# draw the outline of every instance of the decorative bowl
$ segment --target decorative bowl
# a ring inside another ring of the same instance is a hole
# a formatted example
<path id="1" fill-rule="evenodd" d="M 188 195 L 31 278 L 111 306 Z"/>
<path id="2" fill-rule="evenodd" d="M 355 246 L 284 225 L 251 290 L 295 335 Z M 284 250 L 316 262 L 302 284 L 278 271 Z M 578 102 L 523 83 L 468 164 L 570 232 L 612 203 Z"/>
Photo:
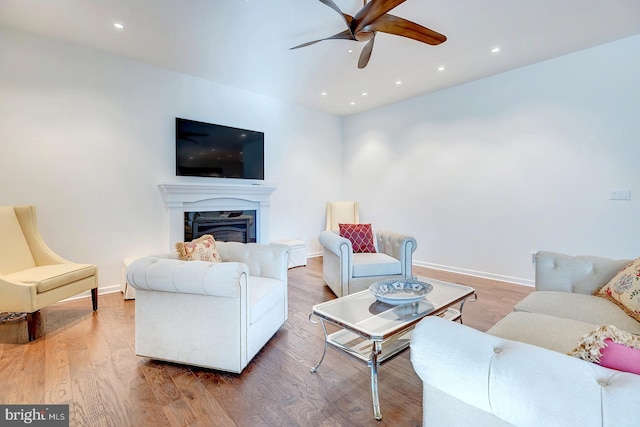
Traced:
<path id="1" fill-rule="evenodd" d="M 432 285 L 418 280 L 414 278 L 404 278 L 402 279 L 388 279 L 375 282 L 369 288 L 370 292 L 375 296 L 378 301 L 388 304 L 395 305 L 407 304 L 419 301 L 434 288 Z"/>

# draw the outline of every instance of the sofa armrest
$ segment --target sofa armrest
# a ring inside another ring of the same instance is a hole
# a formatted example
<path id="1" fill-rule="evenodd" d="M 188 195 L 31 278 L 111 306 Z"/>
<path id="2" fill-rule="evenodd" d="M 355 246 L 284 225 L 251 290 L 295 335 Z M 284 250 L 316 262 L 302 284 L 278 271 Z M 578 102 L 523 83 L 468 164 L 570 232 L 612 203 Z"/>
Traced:
<path id="1" fill-rule="evenodd" d="M 245 264 L 236 262 L 213 263 L 200 261 L 184 261 L 150 256 L 137 259 L 127 267 L 127 280 L 130 285 L 137 289 L 151 290 L 178 293 L 185 293 L 225 297 L 240 297 L 240 286 L 246 284 L 249 273 L 248 268 Z"/>
<path id="2" fill-rule="evenodd" d="M 538 251 L 535 257 L 536 262 L 535 269 L 535 288 L 539 291 L 558 291 L 591 294 L 609 281 L 632 260 L 616 260 L 592 256 L 572 256 L 559 253 L 544 251 Z"/>
<path id="3" fill-rule="evenodd" d="M 612 370 L 559 353 L 528 344 L 504 339 L 483 333 L 460 324 L 436 317 L 427 317 L 418 324 L 412 334 L 411 343 L 411 359 L 414 369 L 423 382 L 467 404 L 492 414 L 508 423 L 522 427 L 547 425 L 614 426 L 637 424 L 637 414 L 632 409 L 640 406 L 640 395 L 636 392 L 640 386 L 640 376 Z M 423 410 L 426 414 L 430 409 L 426 401 Z"/>
<path id="4" fill-rule="evenodd" d="M 417 247 L 417 243 L 414 237 L 385 230 L 377 230 L 376 236 L 378 251 L 386 254 L 401 261 L 402 269 L 402 274 L 405 276 L 411 275 L 412 271 L 412 255 L 415 251 Z"/>

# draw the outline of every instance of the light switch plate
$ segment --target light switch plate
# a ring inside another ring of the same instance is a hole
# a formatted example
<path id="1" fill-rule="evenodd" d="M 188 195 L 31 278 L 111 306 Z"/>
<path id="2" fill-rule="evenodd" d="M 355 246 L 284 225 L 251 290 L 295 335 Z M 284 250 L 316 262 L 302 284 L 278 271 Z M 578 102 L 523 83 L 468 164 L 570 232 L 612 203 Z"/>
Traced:
<path id="1" fill-rule="evenodd" d="M 630 194 L 630 190 L 626 189 L 619 189 L 615 190 L 610 190 L 610 195 L 609 199 L 612 200 L 630 200 L 631 195 Z"/>

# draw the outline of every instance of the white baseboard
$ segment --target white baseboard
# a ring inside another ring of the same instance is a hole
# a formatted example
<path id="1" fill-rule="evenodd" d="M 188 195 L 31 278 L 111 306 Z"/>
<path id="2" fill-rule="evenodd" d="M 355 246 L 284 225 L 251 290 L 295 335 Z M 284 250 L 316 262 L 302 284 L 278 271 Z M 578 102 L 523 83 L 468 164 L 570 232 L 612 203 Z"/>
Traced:
<path id="1" fill-rule="evenodd" d="M 114 293 L 121 292 L 121 288 L 120 284 L 117 284 L 104 287 L 98 287 L 98 295 L 102 295 Z M 61 302 L 77 300 L 78 299 L 87 298 L 91 296 L 91 292 L 89 290 L 69 298 L 62 300 Z"/>
<path id="2" fill-rule="evenodd" d="M 461 274 L 482 278 L 506 282 L 533 287 L 534 285 L 534 280 L 527 279 L 509 276 L 486 272 L 477 271 L 463 268 L 442 265 L 419 261 L 413 261 L 413 265 L 432 269 Z"/>
<path id="3" fill-rule="evenodd" d="M 414 260 L 412 265 L 443 271 L 467 275 L 482 278 L 500 281 L 533 287 L 534 285 L 534 280 L 515 277 L 485 272 L 478 271 L 462 268 L 443 265 Z M 318 252 L 307 254 L 307 258 L 322 257 L 324 252 Z"/>

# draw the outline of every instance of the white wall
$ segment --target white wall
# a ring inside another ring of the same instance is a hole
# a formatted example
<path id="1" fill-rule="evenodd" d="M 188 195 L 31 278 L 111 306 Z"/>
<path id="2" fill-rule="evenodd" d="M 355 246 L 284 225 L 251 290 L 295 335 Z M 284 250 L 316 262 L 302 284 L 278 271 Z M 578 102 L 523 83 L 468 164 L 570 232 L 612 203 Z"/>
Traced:
<path id="1" fill-rule="evenodd" d="M 109 290 L 119 284 L 122 261 L 125 257 L 165 251 L 176 242 L 168 242 L 168 214 L 157 186 L 161 182 L 176 181 L 174 152 L 175 140 L 174 121 L 176 116 L 266 132 L 266 184 L 278 187 L 271 198 L 269 235 L 272 239 L 297 238 L 306 240 L 308 252 L 318 252 L 317 234 L 323 228 L 325 200 L 341 197 L 341 118 L 196 78 L 82 47 L 46 39 L 0 27 L 0 204 L 33 204 L 37 206 L 40 228 L 45 240 L 59 254 L 71 260 L 94 263 L 99 266 L 100 288 Z"/>
<path id="2" fill-rule="evenodd" d="M 528 283 L 533 279 L 532 251 L 543 250 L 624 258 L 640 256 L 640 166 L 640 35 L 623 40 L 346 118 L 344 126 L 346 196 L 361 201 L 361 218 L 379 228 L 387 228 L 415 235 L 419 244 L 413 260 L 423 265 Z M 631 201 L 610 201 L 610 189 L 629 189 L 632 193 Z"/>

